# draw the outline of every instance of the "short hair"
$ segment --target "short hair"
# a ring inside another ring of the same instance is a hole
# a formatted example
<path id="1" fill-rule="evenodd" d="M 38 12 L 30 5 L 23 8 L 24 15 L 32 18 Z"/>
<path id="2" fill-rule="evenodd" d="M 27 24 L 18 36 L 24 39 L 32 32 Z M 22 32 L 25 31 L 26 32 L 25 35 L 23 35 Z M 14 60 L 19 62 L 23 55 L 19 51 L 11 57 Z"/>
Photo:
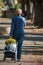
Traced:
<path id="1" fill-rule="evenodd" d="M 16 11 L 15 11 L 17 15 L 21 15 L 22 13 L 22 9 L 18 8 L 20 9 L 16 9 Z"/>

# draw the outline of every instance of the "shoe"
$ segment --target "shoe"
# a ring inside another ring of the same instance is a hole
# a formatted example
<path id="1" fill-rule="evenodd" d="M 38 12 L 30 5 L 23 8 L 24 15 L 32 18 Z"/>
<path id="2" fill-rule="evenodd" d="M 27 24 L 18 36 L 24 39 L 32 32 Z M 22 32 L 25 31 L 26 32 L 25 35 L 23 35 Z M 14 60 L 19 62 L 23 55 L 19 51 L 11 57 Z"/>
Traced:
<path id="1" fill-rule="evenodd" d="M 20 62 L 20 59 L 17 59 L 17 62 Z"/>

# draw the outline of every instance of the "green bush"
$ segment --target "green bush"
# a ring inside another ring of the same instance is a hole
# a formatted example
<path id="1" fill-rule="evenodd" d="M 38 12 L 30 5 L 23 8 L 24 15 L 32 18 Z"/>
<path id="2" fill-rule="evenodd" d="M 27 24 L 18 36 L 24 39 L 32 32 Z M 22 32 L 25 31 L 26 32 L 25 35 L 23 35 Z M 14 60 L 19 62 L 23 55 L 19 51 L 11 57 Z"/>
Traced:
<path id="1" fill-rule="evenodd" d="M 21 8 L 21 4 L 16 4 L 15 7 L 15 9 L 20 8 Z"/>
<path id="2" fill-rule="evenodd" d="M 0 18 L 3 14 L 1 10 L 0 9 Z"/>
<path id="3" fill-rule="evenodd" d="M 15 4 L 13 7 L 13 5 L 9 7 L 10 10 L 17 9 L 17 8 L 21 8 L 21 4 Z"/>

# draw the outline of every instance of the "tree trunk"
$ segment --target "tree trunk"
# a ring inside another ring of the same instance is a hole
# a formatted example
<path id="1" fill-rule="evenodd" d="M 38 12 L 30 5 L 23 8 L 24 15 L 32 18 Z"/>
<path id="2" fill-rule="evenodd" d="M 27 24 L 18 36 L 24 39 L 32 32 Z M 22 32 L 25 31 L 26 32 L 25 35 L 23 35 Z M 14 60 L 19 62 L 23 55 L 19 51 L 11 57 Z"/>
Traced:
<path id="1" fill-rule="evenodd" d="M 27 0 L 26 2 L 27 8 L 27 19 L 30 19 L 30 6 L 29 1 L 31 0 Z"/>
<path id="2" fill-rule="evenodd" d="M 35 25 L 39 25 L 39 26 L 43 25 L 43 11 L 42 4 L 42 0 L 33 0 L 34 8 L 35 14 L 34 21 Z"/>
<path id="3" fill-rule="evenodd" d="M 29 0 L 22 0 L 21 5 L 22 3 L 22 9 L 25 17 L 29 19 L 30 17 L 30 9 Z"/>
<path id="4" fill-rule="evenodd" d="M 27 17 L 27 9 L 26 0 L 22 0 L 21 3 L 23 14 L 24 17 Z"/>

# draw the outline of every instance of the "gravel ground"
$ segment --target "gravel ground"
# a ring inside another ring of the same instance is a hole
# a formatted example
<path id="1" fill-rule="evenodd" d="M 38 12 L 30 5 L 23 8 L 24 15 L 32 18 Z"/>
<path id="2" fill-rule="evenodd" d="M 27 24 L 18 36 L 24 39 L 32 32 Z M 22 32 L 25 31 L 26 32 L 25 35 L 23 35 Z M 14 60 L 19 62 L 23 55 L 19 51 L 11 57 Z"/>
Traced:
<path id="1" fill-rule="evenodd" d="M 28 55 L 22 54 L 21 61 L 21 62 L 18 63 L 17 61 L 16 64 L 13 60 L 12 62 L 10 58 L 6 58 L 5 62 L 3 62 L 3 54 L 0 54 L 0 65 L 20 65 L 18 64 L 25 65 L 43 65 L 43 54 L 42 56 L 40 55 L 35 55 L 29 54 L 31 55 L 27 54 Z"/>

